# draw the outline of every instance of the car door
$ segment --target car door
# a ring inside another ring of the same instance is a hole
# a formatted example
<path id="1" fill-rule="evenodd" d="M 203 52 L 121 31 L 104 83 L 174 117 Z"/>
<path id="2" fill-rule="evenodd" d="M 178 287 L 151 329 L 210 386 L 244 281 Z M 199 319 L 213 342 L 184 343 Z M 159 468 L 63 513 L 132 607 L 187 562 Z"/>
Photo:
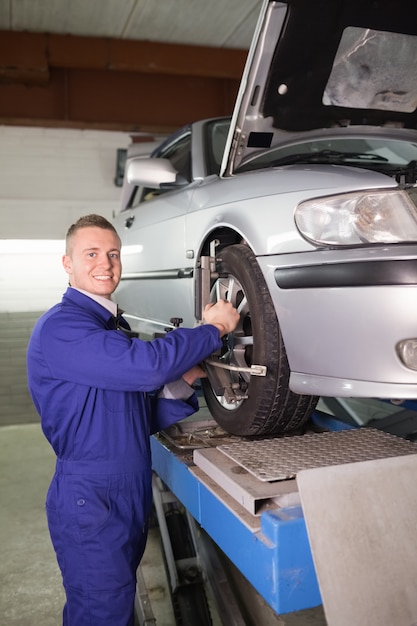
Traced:
<path id="1" fill-rule="evenodd" d="M 126 208 L 115 218 L 115 225 L 122 239 L 122 258 L 123 270 L 121 283 L 115 295 L 122 303 L 132 328 L 150 335 L 164 330 L 172 317 L 187 317 L 188 309 L 192 314 L 192 268 L 188 267 L 184 252 L 184 225 L 185 217 L 192 193 L 192 184 L 172 190 L 154 189 L 135 186 Z M 189 127 L 155 155 L 156 158 L 169 158 L 174 168 L 191 184 L 191 131 Z"/>

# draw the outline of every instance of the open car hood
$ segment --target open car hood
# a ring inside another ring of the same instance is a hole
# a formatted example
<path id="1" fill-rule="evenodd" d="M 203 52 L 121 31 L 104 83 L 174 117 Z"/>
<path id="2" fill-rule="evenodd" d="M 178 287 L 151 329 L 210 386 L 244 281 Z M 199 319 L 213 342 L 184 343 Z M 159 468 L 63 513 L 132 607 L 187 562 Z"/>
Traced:
<path id="1" fill-rule="evenodd" d="M 358 127 L 384 127 L 417 128 L 417 22 L 414 18 L 416 0 L 289 0 L 282 2 L 264 0 L 248 56 L 234 112 L 222 167 L 222 174 L 232 174 L 252 155 L 320 129 Z"/>

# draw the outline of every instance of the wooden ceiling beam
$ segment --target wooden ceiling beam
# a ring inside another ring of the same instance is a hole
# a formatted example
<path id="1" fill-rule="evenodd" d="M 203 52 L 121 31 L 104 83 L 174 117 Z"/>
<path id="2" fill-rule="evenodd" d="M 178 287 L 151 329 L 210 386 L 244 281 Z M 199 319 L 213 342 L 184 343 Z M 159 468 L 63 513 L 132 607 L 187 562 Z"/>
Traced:
<path id="1" fill-rule="evenodd" d="M 5 82 L 19 82 L 27 84 L 39 84 L 46 83 L 49 79 L 50 75 L 45 36 L 37 34 L 31 34 L 16 32 L 0 31 L 0 81 Z"/>
<path id="2" fill-rule="evenodd" d="M 150 74 L 134 72 L 114 72 L 95 70 L 52 69 L 50 79 L 47 84 L 0 83 L 0 124 L 48 126 L 104 128 L 134 131 L 152 131 L 159 129 L 166 133 L 194 120 L 231 114 L 240 82 L 224 79 Z"/>
<path id="3" fill-rule="evenodd" d="M 162 129 L 169 131 L 193 120 L 231 114 L 236 96 L 246 56 L 246 51 L 97 38 L 8 32 L 0 32 L 0 124 L 42 125 L 113 128 L 136 130 Z"/>
<path id="4" fill-rule="evenodd" d="M 163 43 L 105 38 L 83 37 L 78 36 L 0 31 L 0 78 L 7 80 L 42 82 L 48 81 L 50 68 L 83 69 L 109 71 L 137 72 L 141 73 L 207 77 L 229 79 L 240 79 L 248 51 L 243 50 Z"/>

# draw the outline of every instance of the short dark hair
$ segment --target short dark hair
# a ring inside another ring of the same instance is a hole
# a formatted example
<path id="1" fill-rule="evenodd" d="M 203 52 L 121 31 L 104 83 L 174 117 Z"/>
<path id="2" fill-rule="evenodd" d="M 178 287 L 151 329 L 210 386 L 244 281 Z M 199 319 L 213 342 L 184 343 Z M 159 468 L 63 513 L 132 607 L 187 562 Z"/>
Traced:
<path id="1" fill-rule="evenodd" d="M 102 216 L 97 214 L 90 214 L 85 216 L 80 217 L 75 223 L 70 226 L 66 234 L 66 254 L 68 255 L 70 251 L 70 243 L 72 238 L 77 231 L 83 228 L 92 227 L 96 227 L 101 228 L 105 230 L 109 230 L 113 232 L 119 237 L 117 232 L 112 223 Z"/>

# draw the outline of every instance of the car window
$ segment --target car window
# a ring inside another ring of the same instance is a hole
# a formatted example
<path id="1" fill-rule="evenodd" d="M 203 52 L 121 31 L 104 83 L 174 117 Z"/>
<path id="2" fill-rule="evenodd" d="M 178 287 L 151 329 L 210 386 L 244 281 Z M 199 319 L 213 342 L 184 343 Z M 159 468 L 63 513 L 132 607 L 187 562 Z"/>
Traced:
<path id="1" fill-rule="evenodd" d="M 157 157 L 167 158 L 182 177 L 191 182 L 191 133 L 187 133 L 172 144 L 163 147 Z"/>
<path id="2" fill-rule="evenodd" d="M 227 138 L 230 126 L 230 119 L 228 118 L 219 120 L 215 120 L 207 123 L 205 130 L 206 138 L 206 153 L 207 175 L 219 174 Z"/>
<path id="3" fill-rule="evenodd" d="M 191 133 L 186 133 L 169 145 L 163 144 L 159 152 L 156 153 L 154 158 L 164 158 L 169 159 L 173 166 L 183 178 L 191 182 Z M 135 187 L 129 203 L 128 208 L 134 208 L 143 202 L 151 200 L 160 195 L 167 192 L 172 191 L 172 187 L 165 187 L 160 189 L 141 187 Z"/>

